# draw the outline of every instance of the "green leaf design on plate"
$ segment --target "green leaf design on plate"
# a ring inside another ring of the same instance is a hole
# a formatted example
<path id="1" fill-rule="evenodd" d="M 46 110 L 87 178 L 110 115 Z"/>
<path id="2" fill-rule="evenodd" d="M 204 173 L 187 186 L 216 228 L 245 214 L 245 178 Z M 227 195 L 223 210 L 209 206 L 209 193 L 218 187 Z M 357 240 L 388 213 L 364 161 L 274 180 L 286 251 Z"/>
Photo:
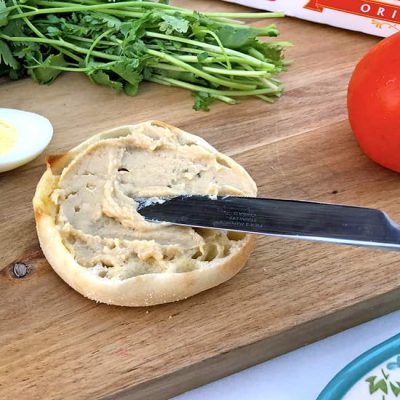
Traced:
<path id="1" fill-rule="evenodd" d="M 396 381 L 395 383 L 390 382 L 390 387 L 392 391 L 393 394 L 397 397 L 399 396 L 400 392 L 400 382 Z"/>
<path id="2" fill-rule="evenodd" d="M 372 394 L 380 390 L 381 391 L 386 394 L 388 394 L 388 387 L 387 382 L 383 379 L 376 381 L 377 377 L 376 376 L 372 376 L 366 379 L 367 380 L 365 381 L 369 383 L 369 393 Z"/>

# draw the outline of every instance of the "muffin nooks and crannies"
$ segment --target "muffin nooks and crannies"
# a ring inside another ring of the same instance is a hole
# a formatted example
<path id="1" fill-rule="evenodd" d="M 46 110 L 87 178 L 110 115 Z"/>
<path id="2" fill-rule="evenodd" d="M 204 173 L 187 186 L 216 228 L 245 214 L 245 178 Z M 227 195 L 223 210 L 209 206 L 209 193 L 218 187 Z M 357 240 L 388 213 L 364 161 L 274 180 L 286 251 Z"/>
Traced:
<path id="1" fill-rule="evenodd" d="M 135 198 L 171 196 L 183 194 L 233 195 L 255 196 L 257 190 L 254 182 L 244 169 L 230 158 L 218 152 L 202 139 L 161 122 L 153 121 L 131 126 L 125 126 L 96 135 L 64 155 L 49 157 L 47 169 L 38 185 L 33 202 L 38 235 L 42 249 L 49 263 L 64 281 L 83 295 L 96 301 L 123 306 L 144 306 L 181 300 L 226 281 L 238 272 L 245 263 L 254 244 L 254 236 L 224 231 L 193 228 L 147 222 L 136 210 Z"/>

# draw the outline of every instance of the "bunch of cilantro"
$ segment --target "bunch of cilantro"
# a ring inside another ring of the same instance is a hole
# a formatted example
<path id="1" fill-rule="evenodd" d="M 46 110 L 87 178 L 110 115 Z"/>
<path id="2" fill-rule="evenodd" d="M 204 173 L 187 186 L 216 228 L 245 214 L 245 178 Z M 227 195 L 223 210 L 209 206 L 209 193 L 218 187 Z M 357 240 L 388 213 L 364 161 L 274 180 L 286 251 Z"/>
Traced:
<path id="1" fill-rule="evenodd" d="M 95 83 L 107 86 L 132 96 L 136 95 L 142 80 L 191 90 L 195 97 L 194 109 L 208 110 L 211 101 L 218 100 L 234 105 L 240 96 L 256 96 L 269 103 L 282 94 L 282 86 L 276 75 L 285 69 L 286 63 L 283 58 L 283 49 L 291 43 L 272 41 L 261 42 L 258 37 L 274 37 L 279 34 L 274 24 L 262 29 L 248 26 L 230 18 L 261 18 L 283 16 L 278 13 L 202 13 L 172 6 L 165 2 L 116 0 L 111 2 L 104 0 L 0 0 L 0 75 L 18 79 L 27 75 L 39 83 L 51 84 L 64 70 L 84 73 Z"/>

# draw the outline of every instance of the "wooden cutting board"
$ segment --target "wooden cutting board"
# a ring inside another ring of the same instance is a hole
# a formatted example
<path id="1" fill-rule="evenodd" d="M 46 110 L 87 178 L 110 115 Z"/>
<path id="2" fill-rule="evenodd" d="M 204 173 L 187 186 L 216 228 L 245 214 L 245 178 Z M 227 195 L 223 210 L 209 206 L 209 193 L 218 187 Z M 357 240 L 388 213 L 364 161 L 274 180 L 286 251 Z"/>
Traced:
<path id="1" fill-rule="evenodd" d="M 35 186 L 44 169 L 44 155 L 25 166 L 0 176 L 0 399 L 163 399 L 265 360 L 395 309 L 400 305 L 400 255 L 395 253 L 271 238 L 259 238 L 256 250 L 244 269 L 229 282 L 182 302 L 148 308 L 129 309 L 98 304 L 83 297 L 68 287 L 49 267 L 38 246 L 31 207 Z M 286 93 L 276 104 L 268 105 L 255 99 L 247 100 L 236 106 L 216 104 L 209 113 L 192 111 L 192 96 L 185 91 L 145 83 L 136 99 L 118 95 L 107 89 L 93 85 L 82 75 L 65 75 L 50 86 L 39 86 L 29 80 L 0 83 L 0 106 L 24 109 L 44 114 L 54 123 L 55 135 L 46 153 L 64 152 L 94 133 L 118 125 L 153 119 L 163 120 L 201 136 L 245 166 L 257 182 L 260 195 L 352 204 L 382 208 L 400 221 L 400 176 L 371 163 L 360 151 L 352 136 L 346 117 L 346 86 L 355 62 L 378 39 L 287 18 L 277 21 L 282 32 L 282 39 L 293 39 L 295 46 L 287 56 L 296 61 L 284 77 Z M 202 9 L 244 10 L 240 7 L 213 1 L 182 1 L 174 2 Z M 26 277 L 16 278 L 14 262 L 26 262 L 30 268 Z"/>

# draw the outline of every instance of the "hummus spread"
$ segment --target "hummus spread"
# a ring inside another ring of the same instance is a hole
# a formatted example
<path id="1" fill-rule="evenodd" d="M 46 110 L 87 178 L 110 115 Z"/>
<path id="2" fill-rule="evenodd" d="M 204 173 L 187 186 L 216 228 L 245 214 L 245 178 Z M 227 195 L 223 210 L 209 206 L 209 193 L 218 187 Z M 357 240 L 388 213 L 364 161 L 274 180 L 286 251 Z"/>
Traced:
<path id="1" fill-rule="evenodd" d="M 244 235 L 223 231 L 200 229 L 163 224 L 149 223 L 136 211 L 137 205 L 135 198 L 171 196 L 184 194 L 235 195 L 254 195 L 255 187 L 251 179 L 243 179 L 243 169 L 227 157 L 210 148 L 197 144 L 191 136 L 150 124 L 144 124 L 133 134 L 117 138 L 105 139 L 89 146 L 74 159 L 62 172 L 57 187 L 51 194 L 51 199 L 57 206 L 56 223 L 64 245 L 81 266 L 93 269 L 96 274 L 105 278 L 125 279 L 144 274 L 166 272 L 174 273 L 187 272 L 202 268 L 206 262 L 228 256 L 235 245 Z"/>

